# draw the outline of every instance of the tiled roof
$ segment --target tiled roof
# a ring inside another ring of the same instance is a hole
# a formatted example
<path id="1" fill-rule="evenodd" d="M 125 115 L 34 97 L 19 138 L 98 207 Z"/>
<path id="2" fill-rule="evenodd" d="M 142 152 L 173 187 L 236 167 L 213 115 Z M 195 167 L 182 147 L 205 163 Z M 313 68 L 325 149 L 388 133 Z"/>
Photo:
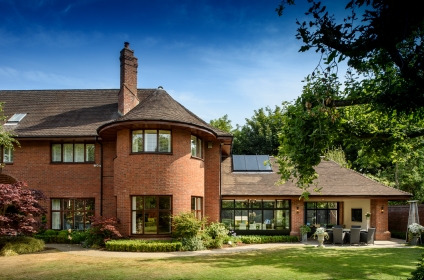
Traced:
<path id="1" fill-rule="evenodd" d="M 410 198 L 411 194 L 384 185 L 368 178 L 352 170 L 344 168 L 332 161 L 323 161 L 315 168 L 319 176 L 318 181 L 318 187 L 322 187 L 320 194 L 313 193 L 311 186 L 311 197 L 319 195 L 324 196 L 343 196 L 360 197 L 369 196 L 405 198 L 406 199 Z M 275 184 L 280 178 L 277 165 L 274 161 L 272 165 L 274 173 L 240 173 L 232 172 L 230 157 L 223 160 L 221 167 L 222 175 L 222 182 L 221 191 L 222 195 L 268 195 L 272 196 L 276 195 L 281 196 L 300 196 L 303 191 L 296 187 L 294 182 L 289 181 L 281 185 Z"/>
<path id="2" fill-rule="evenodd" d="M 0 102 L 4 102 L 3 108 L 5 116 L 10 117 L 17 113 L 28 113 L 18 125 L 5 125 L 4 128 L 9 131 L 13 131 L 18 137 L 66 137 L 97 136 L 96 129 L 101 125 L 109 121 L 119 117 L 117 103 L 119 90 L 115 89 L 111 90 L 4 90 L 0 91 Z"/>
<path id="3" fill-rule="evenodd" d="M 214 132 L 217 136 L 233 136 L 228 133 L 215 128 L 211 126 L 172 98 L 164 89 L 158 89 L 143 100 L 138 105 L 125 115 L 118 119 L 118 121 L 139 120 L 148 120 L 167 121 L 178 122 L 202 127 Z"/>
<path id="4" fill-rule="evenodd" d="M 121 117 L 118 113 L 118 97 L 119 89 L 105 89 L 101 90 L 0 90 L 0 102 L 4 102 L 4 114 L 8 119 L 16 113 L 28 113 L 18 125 L 4 125 L 5 130 L 11 131 L 19 137 L 81 137 L 96 136 L 98 128 L 105 124 L 117 121 L 134 120 L 163 120 L 179 122 L 196 125 L 212 131 L 219 136 L 232 136 L 227 133 L 214 128 L 199 118 L 169 96 L 164 90 L 148 89 L 138 89 L 138 96 L 141 103 L 126 115 Z"/>

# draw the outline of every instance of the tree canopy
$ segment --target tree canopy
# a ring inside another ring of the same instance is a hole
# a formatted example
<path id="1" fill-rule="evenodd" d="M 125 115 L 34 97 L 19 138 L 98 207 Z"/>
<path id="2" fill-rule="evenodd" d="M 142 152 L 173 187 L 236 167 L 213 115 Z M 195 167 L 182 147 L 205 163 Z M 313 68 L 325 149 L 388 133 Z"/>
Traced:
<path id="1" fill-rule="evenodd" d="M 228 119 L 228 115 L 227 114 L 222 117 L 217 119 L 214 119 L 210 120 L 209 124 L 214 127 L 219 129 L 223 131 L 231 133 L 231 132 L 233 128 L 231 124 L 231 120 Z"/>
<path id="2" fill-rule="evenodd" d="M 280 163 L 282 178 L 286 180 L 296 176 L 298 186 L 304 189 L 304 194 L 308 194 L 308 188 L 317 176 L 313 168 L 319 163 L 325 150 L 336 145 L 342 145 L 345 150 L 354 147 L 356 151 L 361 153 L 361 160 L 370 160 L 373 156 L 383 157 L 393 164 L 397 162 L 405 162 L 405 156 L 422 146 L 424 106 L 424 47 L 424 17 L 418 1 L 354 0 L 347 2 L 346 9 L 349 15 L 342 19 L 337 19 L 319 2 L 308 0 L 310 6 L 306 13 L 311 19 L 307 22 L 298 22 L 297 38 L 302 41 L 301 52 L 313 49 L 321 56 L 316 69 L 311 69 L 312 73 L 305 78 L 305 85 L 301 96 L 293 103 L 285 107 L 286 113 L 285 125 L 281 134 Z M 343 79 L 338 67 L 342 61 L 347 62 L 348 68 Z M 281 15 L 284 8 L 295 1 L 288 0 L 282 2 L 276 11 Z"/>

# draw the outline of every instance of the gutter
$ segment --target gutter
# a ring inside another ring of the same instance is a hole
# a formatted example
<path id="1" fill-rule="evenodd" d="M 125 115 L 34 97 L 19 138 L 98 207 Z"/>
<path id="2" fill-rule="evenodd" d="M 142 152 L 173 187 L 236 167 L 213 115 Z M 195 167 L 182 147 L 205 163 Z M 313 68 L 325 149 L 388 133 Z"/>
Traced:
<path id="1" fill-rule="evenodd" d="M 98 141 L 98 136 L 95 136 L 95 142 L 99 144 L 100 146 L 100 216 L 103 216 L 103 145 L 102 143 Z"/>

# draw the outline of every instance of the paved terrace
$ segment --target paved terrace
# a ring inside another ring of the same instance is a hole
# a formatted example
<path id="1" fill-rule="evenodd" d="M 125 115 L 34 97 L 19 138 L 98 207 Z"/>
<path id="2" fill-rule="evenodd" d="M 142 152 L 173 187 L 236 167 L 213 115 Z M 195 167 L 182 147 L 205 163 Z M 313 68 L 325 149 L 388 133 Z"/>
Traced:
<path id="1" fill-rule="evenodd" d="M 258 244 L 247 245 L 218 249 L 198 251 L 170 252 L 120 252 L 97 250 L 84 248 L 80 245 L 72 244 L 73 245 L 63 244 L 46 244 L 46 247 L 58 249 L 59 250 L 70 254 L 97 257 L 126 258 L 153 258 L 157 259 L 179 257 L 185 257 L 223 254 L 247 252 L 270 248 L 293 247 L 316 246 L 318 245 L 318 241 L 310 238 L 307 242 L 297 243 L 280 243 Z M 324 244 L 326 248 L 343 248 L 347 249 L 366 248 L 405 248 L 406 245 L 405 240 L 397 239 L 392 238 L 390 241 L 375 241 L 375 245 L 359 245 L 350 246 L 348 243 L 343 246 L 341 245 Z"/>

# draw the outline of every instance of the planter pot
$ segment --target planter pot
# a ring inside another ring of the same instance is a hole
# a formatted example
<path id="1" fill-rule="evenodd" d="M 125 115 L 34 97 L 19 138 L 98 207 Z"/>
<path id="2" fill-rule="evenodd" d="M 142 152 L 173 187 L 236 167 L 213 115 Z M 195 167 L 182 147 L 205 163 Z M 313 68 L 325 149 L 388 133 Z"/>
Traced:
<path id="1" fill-rule="evenodd" d="M 420 244 L 418 243 L 419 237 L 415 236 L 414 236 L 412 237 L 411 238 L 409 242 L 411 246 L 414 246 Z"/>
<path id="2" fill-rule="evenodd" d="M 324 240 L 324 236 L 326 235 L 322 234 L 318 234 L 317 237 L 318 243 L 318 247 L 322 247 L 321 248 L 325 247 L 323 244 Z"/>
<path id="3" fill-rule="evenodd" d="M 307 237 L 307 233 L 304 233 L 302 236 L 302 242 L 306 242 L 308 238 Z"/>

